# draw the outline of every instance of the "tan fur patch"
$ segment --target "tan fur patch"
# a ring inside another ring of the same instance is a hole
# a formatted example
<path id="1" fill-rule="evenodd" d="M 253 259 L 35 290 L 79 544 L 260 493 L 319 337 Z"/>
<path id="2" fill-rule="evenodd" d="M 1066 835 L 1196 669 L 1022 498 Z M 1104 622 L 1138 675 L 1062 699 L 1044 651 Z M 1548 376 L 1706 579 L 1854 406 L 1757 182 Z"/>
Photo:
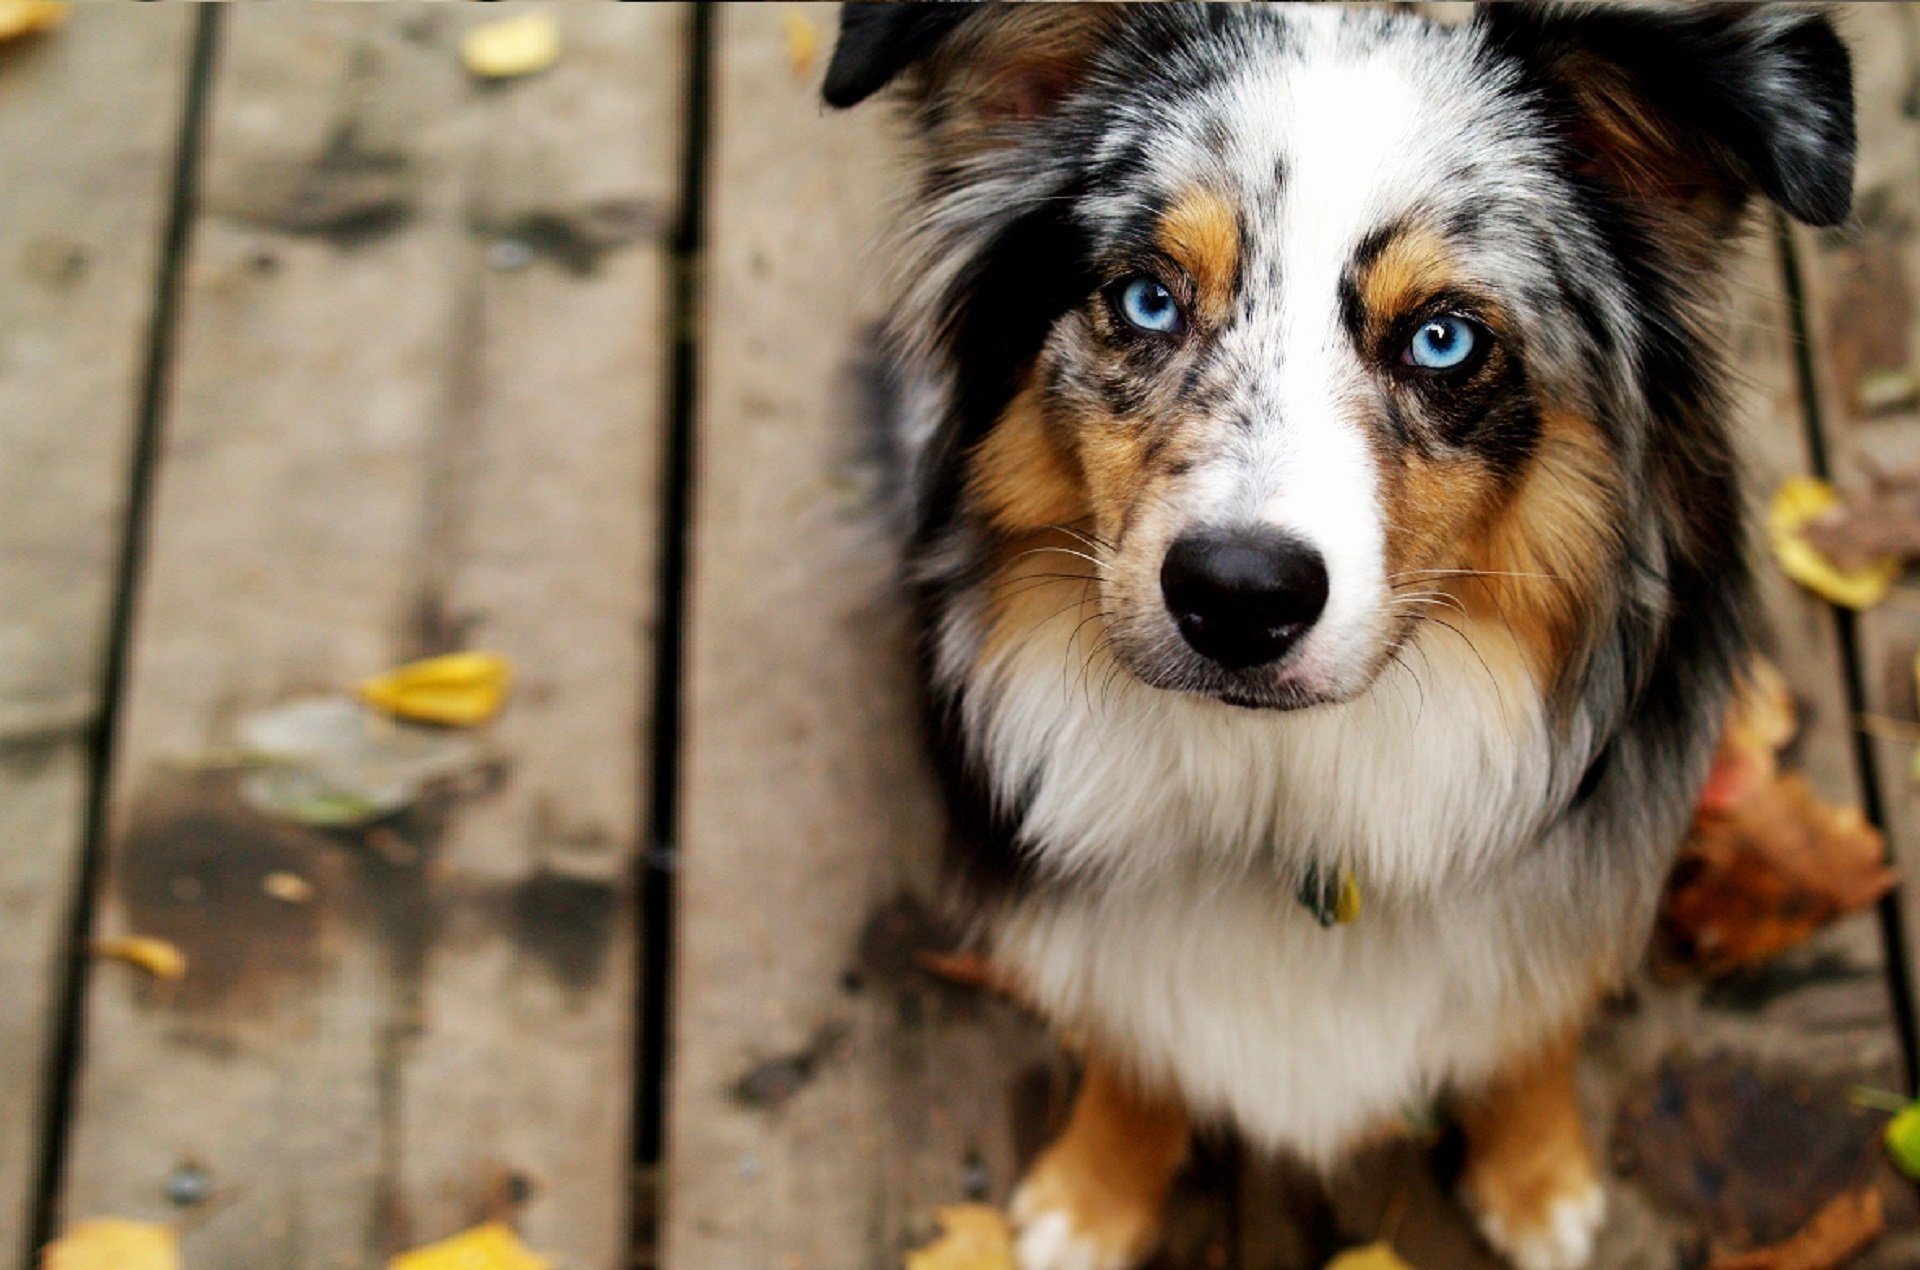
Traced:
<path id="1" fill-rule="evenodd" d="M 1509 632 L 1525 656 L 1534 682 L 1548 693 L 1563 685 L 1582 654 L 1591 614 L 1613 559 L 1619 475 L 1595 427 L 1572 413 L 1544 413 L 1539 444 L 1515 490 L 1504 490 L 1490 469 L 1472 456 L 1429 461 L 1411 457 L 1388 478 L 1387 496 L 1393 509 L 1387 544 L 1389 579 L 1396 601 L 1406 612 L 1451 623 L 1473 622 Z"/>
<path id="2" fill-rule="evenodd" d="M 1202 316 L 1215 324 L 1225 319 L 1237 278 L 1241 248 L 1239 213 L 1231 202 L 1214 191 L 1196 186 L 1174 201 L 1160 222 L 1159 239 L 1163 250 L 1186 271 L 1195 282 Z"/>
<path id="3" fill-rule="evenodd" d="M 1014 1200 L 1013 1217 L 1025 1226 L 1052 1214 L 1064 1215 L 1073 1235 L 1100 1257 L 1090 1264 L 1135 1264 L 1157 1240 L 1163 1203 L 1188 1147 L 1189 1129 L 1184 1108 L 1172 1097 L 1146 1094 L 1098 1059 L 1089 1059 L 1067 1128 L 1032 1167 Z"/>
<path id="4" fill-rule="evenodd" d="M 1600 1180 L 1578 1101 L 1576 1083 L 1577 1033 L 1558 1038 L 1544 1049 L 1522 1056 L 1486 1086 L 1458 1103 L 1456 1113 L 1467 1140 L 1467 1158 L 1461 1183 L 1471 1204 L 1514 1235 L 1522 1238 L 1549 1230 L 1556 1201 L 1592 1194 Z"/>
<path id="5" fill-rule="evenodd" d="M 1616 510 L 1620 493 L 1618 471 L 1595 425 L 1575 414 L 1546 412 L 1536 452 L 1516 494 L 1469 545 L 1462 565 L 1487 575 L 1470 580 L 1457 591 L 1469 611 L 1507 626 L 1528 652 L 1538 682 L 1549 691 L 1560 686 L 1585 653 L 1592 612 L 1616 554 Z"/>
<path id="6" fill-rule="evenodd" d="M 1377 327 L 1426 302 L 1457 278 L 1458 266 L 1450 247 L 1440 235 L 1426 227 L 1416 227 L 1394 235 L 1355 280 L 1371 328 Z"/>
<path id="7" fill-rule="evenodd" d="M 998 422 L 971 457 L 969 494 L 991 524 L 1005 533 L 1073 523 L 1086 517 L 1089 511 L 1085 487 L 1074 460 L 1048 430 L 1036 388 L 1031 383 L 1014 398 Z"/>

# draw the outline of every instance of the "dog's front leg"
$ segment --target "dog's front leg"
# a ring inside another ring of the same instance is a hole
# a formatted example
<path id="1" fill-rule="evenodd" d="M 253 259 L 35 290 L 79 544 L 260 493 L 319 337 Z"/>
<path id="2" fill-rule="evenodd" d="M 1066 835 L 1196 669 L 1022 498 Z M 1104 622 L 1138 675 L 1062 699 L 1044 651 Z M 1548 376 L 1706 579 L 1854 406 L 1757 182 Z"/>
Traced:
<path id="1" fill-rule="evenodd" d="M 1604 1209 L 1604 1194 L 1578 1104 L 1575 1076 L 1578 1038 L 1574 1034 L 1514 1062 L 1487 1086 L 1459 1102 L 1458 1115 L 1468 1143 L 1462 1191 L 1487 1240 L 1519 1270 L 1577 1270 L 1588 1263 Z"/>
<path id="2" fill-rule="evenodd" d="M 1158 1239 L 1162 1209 L 1170 1184 L 1186 1153 L 1189 1134 L 1186 1112 L 1176 1096 L 1145 1092 L 1095 1056 L 1089 1056 L 1069 1122 L 1061 1136 L 1039 1157 L 1012 1201 L 1012 1216 L 1019 1229 L 1016 1260 L 1021 1270 L 1128 1270 L 1145 1259 Z"/>

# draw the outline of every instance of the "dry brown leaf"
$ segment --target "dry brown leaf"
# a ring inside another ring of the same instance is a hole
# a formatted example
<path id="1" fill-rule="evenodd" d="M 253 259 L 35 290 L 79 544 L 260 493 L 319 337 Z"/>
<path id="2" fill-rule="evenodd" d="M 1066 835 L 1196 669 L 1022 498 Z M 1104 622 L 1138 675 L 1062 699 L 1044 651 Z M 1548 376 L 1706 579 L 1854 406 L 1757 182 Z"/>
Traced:
<path id="1" fill-rule="evenodd" d="M 1006 1217 L 999 1209 L 984 1204 L 962 1204 L 938 1208 L 935 1215 L 943 1233 L 934 1242 L 906 1254 L 903 1270 L 1014 1270 L 1012 1229 Z"/>
<path id="2" fill-rule="evenodd" d="M 177 1233 L 173 1225 L 116 1219 L 92 1219 L 76 1223 L 45 1249 L 40 1263 L 43 1270 L 181 1270 Z"/>
<path id="3" fill-rule="evenodd" d="M 178 981 L 184 977 L 188 963 L 185 953 L 174 944 L 158 938 L 135 936 L 98 939 L 89 946 L 93 956 L 120 960 L 136 966 L 163 982 Z"/>
<path id="4" fill-rule="evenodd" d="M 1662 928 L 1681 959 L 1711 974 L 1758 962 L 1798 944 L 1840 914 L 1872 904 L 1894 885 L 1896 873 L 1885 865 L 1885 841 L 1857 809 L 1823 803 L 1802 776 L 1788 773 L 1763 785 L 1725 813 L 1700 813 L 1672 874 L 1662 906 Z"/>
<path id="5" fill-rule="evenodd" d="M 1843 1193 L 1821 1208 L 1797 1233 L 1780 1243 L 1742 1253 L 1723 1255 L 1710 1262 L 1706 1270 L 1837 1270 L 1878 1238 L 1884 1227 L 1883 1199 L 1877 1190 L 1869 1187 Z"/>
<path id="6" fill-rule="evenodd" d="M 490 1222 L 472 1228 L 448 1239 L 395 1256 L 388 1263 L 389 1270 L 551 1270 L 552 1262 L 529 1251 L 508 1226 L 498 1222 Z"/>

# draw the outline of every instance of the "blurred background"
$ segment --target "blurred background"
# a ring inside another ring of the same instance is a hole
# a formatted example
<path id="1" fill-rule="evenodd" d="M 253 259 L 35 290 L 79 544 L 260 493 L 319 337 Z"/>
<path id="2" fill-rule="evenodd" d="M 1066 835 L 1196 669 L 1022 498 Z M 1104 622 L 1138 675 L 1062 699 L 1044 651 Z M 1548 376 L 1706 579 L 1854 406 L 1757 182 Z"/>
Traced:
<path id="1" fill-rule="evenodd" d="M 935 1235 L 941 1205 L 1001 1201 L 1060 1113 L 1072 1073 L 1034 1023 L 966 976 L 937 908 L 940 809 L 917 753 L 907 639 L 862 433 L 884 406 L 871 335 L 886 303 L 881 239 L 900 180 L 900 143 L 882 108 L 830 116 L 815 97 L 838 20 L 831 5 L 55 7 L 0 4 L 0 1266 L 31 1266 L 56 1238 L 126 1267 L 365 1267 L 419 1248 L 492 1259 L 404 1264 L 592 1267 L 890 1267 Z M 1786 723 L 1764 743 L 1832 814 L 1783 846 L 1737 806 L 1697 836 L 1689 867 L 1736 892 L 1670 908 L 1664 953 L 1596 1026 L 1582 1080 L 1615 1180 L 1603 1266 L 1679 1267 L 1791 1237 L 1835 1201 L 1880 1213 L 1859 1265 L 1920 1265 L 1920 1211 L 1881 1135 L 1910 1090 L 1914 928 L 1878 864 L 1920 856 L 1914 757 L 1920 601 L 1904 583 L 1857 612 L 1765 569 Z M 1920 457 L 1910 260 L 1920 267 L 1920 26 L 1910 5 L 1860 5 L 1843 16 L 1858 57 L 1862 158 L 1855 223 L 1813 235 L 1758 217 L 1729 313 L 1759 514 L 1789 477 L 1897 497 Z M 1329 1182 L 1209 1140 L 1183 1185 L 1163 1265 L 1258 1269 L 1321 1265 L 1344 1247 L 1385 1238 L 1422 1269 L 1492 1266 L 1448 1197 L 1448 1138 L 1386 1146 Z M 1838 899 L 1817 884 L 1835 836 L 1866 847 L 1872 881 Z"/>

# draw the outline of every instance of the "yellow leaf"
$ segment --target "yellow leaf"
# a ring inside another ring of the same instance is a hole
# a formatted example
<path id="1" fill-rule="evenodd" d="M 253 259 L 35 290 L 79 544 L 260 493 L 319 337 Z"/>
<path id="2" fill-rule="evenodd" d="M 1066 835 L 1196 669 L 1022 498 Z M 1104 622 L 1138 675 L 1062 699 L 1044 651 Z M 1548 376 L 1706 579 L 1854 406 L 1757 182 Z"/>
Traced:
<path id="1" fill-rule="evenodd" d="M 1888 557 L 1854 569 L 1839 569 L 1807 541 L 1803 532 L 1805 527 L 1841 501 L 1837 492 L 1830 484 L 1812 477 L 1791 477 L 1775 493 L 1767 521 L 1768 538 L 1775 557 L 1789 577 L 1834 604 L 1855 609 L 1867 609 L 1883 601 L 1902 568 L 1899 559 Z"/>
<path id="2" fill-rule="evenodd" d="M 1895 1164 L 1903 1174 L 1910 1178 L 1920 1179 L 1920 1103 L 1914 1103 L 1903 1109 L 1888 1122 L 1884 1131 L 1884 1143 Z"/>
<path id="3" fill-rule="evenodd" d="M 94 940 L 90 949 L 95 956 L 117 959 L 137 966 L 161 981 L 177 981 L 184 977 L 188 963 L 185 953 L 174 944 L 158 938 L 133 936 Z"/>
<path id="4" fill-rule="evenodd" d="M 782 26 L 790 68 L 795 79 L 804 79 L 809 75 L 818 49 L 819 35 L 816 27 L 798 6 L 788 5 L 782 13 Z"/>
<path id="5" fill-rule="evenodd" d="M 359 687 L 359 694 L 369 705 L 400 718 L 467 727 L 488 721 L 499 711 L 512 681 L 512 663 L 498 653 L 462 652 L 415 661 L 364 681 Z"/>
<path id="6" fill-rule="evenodd" d="M 395 1256 L 389 1260 L 389 1270 L 551 1270 L 551 1262 L 527 1249 L 507 1225 L 494 1222 L 475 1227 L 443 1241 Z"/>
<path id="7" fill-rule="evenodd" d="M 1410 1264 L 1400 1257 L 1386 1241 L 1378 1241 L 1367 1245 L 1343 1251 L 1326 1264 L 1324 1270 L 1413 1270 Z"/>
<path id="8" fill-rule="evenodd" d="M 934 1242 L 905 1254 L 905 1270 L 1014 1270 L 1012 1231 L 1006 1218 L 999 1209 L 984 1204 L 963 1204 L 941 1207 L 935 1215 L 943 1233 Z"/>
<path id="9" fill-rule="evenodd" d="M 49 29 L 64 21 L 67 16 L 68 5 L 58 0 L 0 0 L 0 42 Z"/>
<path id="10" fill-rule="evenodd" d="M 560 37 L 557 23 L 551 13 L 536 11 L 520 16 L 486 23 L 469 30 L 462 40 L 462 59 L 468 71 L 478 77 L 492 79 L 518 77 L 544 70 L 557 60 L 560 50 Z"/>
<path id="11" fill-rule="evenodd" d="M 77 1222 L 43 1251 L 41 1270 L 181 1270 L 176 1231 L 172 1225 L 116 1219 L 94 1219 Z"/>

